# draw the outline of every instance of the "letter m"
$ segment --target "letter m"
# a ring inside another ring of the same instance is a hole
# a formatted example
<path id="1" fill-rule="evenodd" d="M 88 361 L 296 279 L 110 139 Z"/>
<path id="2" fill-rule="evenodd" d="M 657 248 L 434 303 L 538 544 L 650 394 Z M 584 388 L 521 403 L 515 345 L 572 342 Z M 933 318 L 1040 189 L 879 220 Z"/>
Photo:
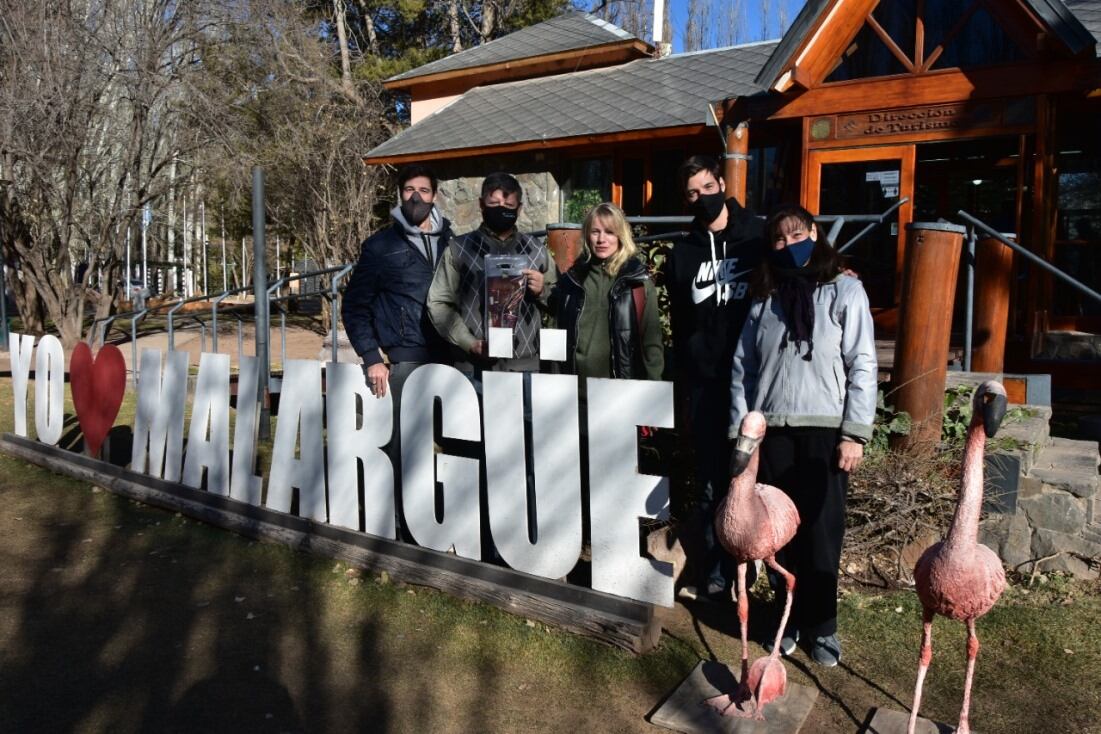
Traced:
<path id="1" fill-rule="evenodd" d="M 170 350 L 162 378 L 160 350 L 147 349 L 142 351 L 137 407 L 134 428 L 131 470 L 144 473 L 169 481 L 180 481 L 182 467 L 184 414 L 187 395 L 187 383 L 189 364 L 189 353 Z"/>

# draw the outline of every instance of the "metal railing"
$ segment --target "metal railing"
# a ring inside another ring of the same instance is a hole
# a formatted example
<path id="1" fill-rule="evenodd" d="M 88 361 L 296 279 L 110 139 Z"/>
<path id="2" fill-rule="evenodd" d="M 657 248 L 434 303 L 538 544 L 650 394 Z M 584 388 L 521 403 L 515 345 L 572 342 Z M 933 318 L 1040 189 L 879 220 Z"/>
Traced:
<path id="1" fill-rule="evenodd" d="M 150 316 L 163 311 L 166 318 L 166 329 L 169 351 L 176 350 L 176 334 L 185 328 L 181 321 L 200 331 L 200 350 L 205 353 L 207 328 L 211 330 L 211 346 L 214 352 L 219 352 L 219 314 L 231 313 L 237 323 L 237 355 L 244 355 L 244 317 L 240 311 L 242 305 L 255 306 L 255 294 L 252 301 L 224 308 L 223 303 L 231 296 L 254 292 L 254 286 L 246 286 L 213 293 L 161 303 L 93 320 L 93 334 L 98 326 L 98 340 L 101 347 L 105 343 L 112 326 L 117 320 L 129 318 L 130 324 L 131 370 L 134 385 L 140 378 L 140 364 L 138 358 L 137 333 L 139 324 Z M 332 361 L 339 362 L 339 342 L 336 336 L 339 326 L 339 304 L 341 283 L 354 268 L 354 264 L 343 264 L 318 270 L 282 277 L 270 284 L 265 293 L 269 309 L 274 305 L 280 314 L 281 365 L 286 363 L 287 331 L 286 304 L 292 301 L 323 299 L 331 303 L 330 326 L 332 333 Z M 328 287 L 303 293 L 278 294 L 290 282 L 321 278 L 330 275 Z M 203 309 L 201 313 L 178 314 L 187 304 L 209 302 L 209 324 L 204 319 L 207 309 Z M 266 370 L 270 380 L 271 367 L 270 361 Z"/>
<path id="2" fill-rule="evenodd" d="M 1066 283 L 1085 295 L 1101 303 L 1101 294 L 1087 285 L 1018 243 L 1011 240 L 1004 235 L 964 210 L 959 210 L 956 215 L 969 227 L 966 237 L 967 247 L 966 264 L 967 268 L 964 337 L 964 371 L 970 371 L 972 358 L 974 317 L 974 301 L 976 258 L 976 242 L 980 231 L 985 237 L 995 239 L 1043 270 Z"/>
<path id="3" fill-rule="evenodd" d="M 903 197 L 882 213 L 877 215 L 815 215 L 816 222 L 831 225 L 827 236 L 830 242 L 834 244 L 838 252 L 842 253 L 849 249 L 861 239 L 871 233 L 874 229 L 883 224 L 898 210 L 909 201 L 909 197 Z M 866 223 L 865 227 L 842 245 L 837 245 L 837 239 L 843 228 L 847 223 Z"/>

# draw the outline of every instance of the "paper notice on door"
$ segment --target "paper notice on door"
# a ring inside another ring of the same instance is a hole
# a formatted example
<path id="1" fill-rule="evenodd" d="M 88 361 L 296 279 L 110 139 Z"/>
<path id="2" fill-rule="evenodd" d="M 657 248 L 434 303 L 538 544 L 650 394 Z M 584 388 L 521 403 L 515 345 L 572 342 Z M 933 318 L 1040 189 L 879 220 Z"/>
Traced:
<path id="1" fill-rule="evenodd" d="M 895 185 L 891 185 L 881 184 L 882 195 L 886 198 L 897 198 L 899 194 L 899 186 Z"/>
<path id="2" fill-rule="evenodd" d="M 896 170 L 883 171 L 867 172 L 865 178 L 866 182 L 878 182 L 884 186 L 892 185 L 897 186 L 900 182 L 900 171 Z"/>

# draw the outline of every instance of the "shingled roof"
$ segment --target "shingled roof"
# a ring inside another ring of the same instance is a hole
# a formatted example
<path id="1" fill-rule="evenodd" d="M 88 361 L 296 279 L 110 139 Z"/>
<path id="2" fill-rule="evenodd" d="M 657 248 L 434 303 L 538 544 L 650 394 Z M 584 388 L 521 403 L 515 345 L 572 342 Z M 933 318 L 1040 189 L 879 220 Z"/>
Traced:
<path id="1" fill-rule="evenodd" d="M 589 13 L 570 12 L 521 29 L 502 37 L 399 74 L 384 80 L 388 84 L 441 73 L 473 68 L 562 52 L 573 51 L 625 41 L 638 41 L 637 37 Z"/>
<path id="2" fill-rule="evenodd" d="M 761 89 L 752 81 L 777 44 L 773 41 L 674 55 L 658 59 L 644 59 L 617 66 L 470 89 L 458 99 L 370 151 L 365 160 L 369 160 L 517 143 L 704 124 L 709 120 L 708 103 L 730 97 L 753 94 Z"/>
<path id="3" fill-rule="evenodd" d="M 1101 58 L 1101 0 L 1067 0 L 1066 6 L 1082 24 L 1093 36 L 1097 45 L 1095 53 Z"/>

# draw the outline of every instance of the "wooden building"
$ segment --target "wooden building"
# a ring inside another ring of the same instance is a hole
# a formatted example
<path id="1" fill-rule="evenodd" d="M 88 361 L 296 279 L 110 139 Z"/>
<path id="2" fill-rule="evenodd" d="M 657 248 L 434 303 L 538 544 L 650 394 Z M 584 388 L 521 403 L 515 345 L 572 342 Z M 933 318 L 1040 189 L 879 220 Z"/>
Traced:
<path id="1" fill-rule="evenodd" d="M 851 252 L 876 310 L 877 327 L 885 337 L 895 330 L 907 222 L 949 219 L 963 209 L 1090 286 L 1101 291 L 1101 21 L 1101 0 L 810 0 L 781 41 L 654 58 L 647 45 L 583 13 L 566 16 L 574 26 L 597 28 L 609 36 L 601 42 L 597 33 L 530 58 L 511 58 L 543 33 L 563 33 L 560 18 L 519 32 L 530 36 L 519 50 L 491 49 L 509 36 L 481 47 L 486 64 L 471 50 L 450 57 L 446 90 L 429 64 L 388 82 L 389 87 L 409 91 L 413 104 L 447 95 L 447 101 L 366 156 L 367 163 L 437 160 L 461 226 L 467 225 L 462 194 L 478 176 L 502 166 L 544 182 L 530 225 L 575 218 L 583 205 L 599 198 L 612 198 L 631 214 L 677 214 L 683 211 L 673 171 L 690 152 L 721 154 L 724 136 L 732 152 L 748 152 L 748 161 L 728 160 L 728 182 L 758 212 L 794 199 L 818 214 L 880 213 L 905 198 L 893 219 Z M 1018 258 L 1010 279 L 1007 369 L 1053 373 L 1057 385 L 1101 389 L 1101 305 Z"/>

